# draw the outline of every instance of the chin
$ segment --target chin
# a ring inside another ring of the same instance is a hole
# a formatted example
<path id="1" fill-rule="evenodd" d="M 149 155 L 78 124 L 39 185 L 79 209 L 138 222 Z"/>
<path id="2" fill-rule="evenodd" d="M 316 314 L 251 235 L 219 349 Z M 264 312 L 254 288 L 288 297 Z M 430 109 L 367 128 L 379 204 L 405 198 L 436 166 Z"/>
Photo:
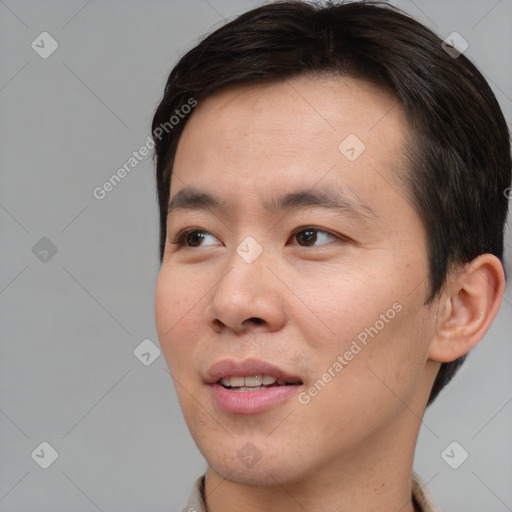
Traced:
<path id="1" fill-rule="evenodd" d="M 307 477 L 306 468 L 302 468 L 300 457 L 294 458 L 287 455 L 285 450 L 267 447 L 257 452 L 254 446 L 249 442 L 244 449 L 233 451 L 232 445 L 228 448 L 229 452 L 217 450 L 214 454 L 211 450 L 203 453 L 210 469 L 227 481 L 242 485 L 271 487 L 275 486 L 295 483 Z M 297 456 L 296 449 L 294 452 Z"/>
<path id="2" fill-rule="evenodd" d="M 251 468 L 238 468 L 234 469 L 229 467 L 223 463 L 216 465 L 208 464 L 211 469 L 225 480 L 239 485 L 265 487 L 272 487 L 289 483 L 293 483 L 294 477 L 290 482 L 290 475 L 284 472 L 286 470 L 273 467 L 269 468 L 260 461 L 261 465 L 259 464 Z M 283 478 L 283 475 L 287 475 L 288 478 Z"/>

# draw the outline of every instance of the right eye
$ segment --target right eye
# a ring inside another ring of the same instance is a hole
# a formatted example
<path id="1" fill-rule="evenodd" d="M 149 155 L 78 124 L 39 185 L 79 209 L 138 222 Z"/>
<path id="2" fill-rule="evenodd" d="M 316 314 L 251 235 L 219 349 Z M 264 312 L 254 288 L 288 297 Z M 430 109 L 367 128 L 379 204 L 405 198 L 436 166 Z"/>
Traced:
<path id="1" fill-rule="evenodd" d="M 217 245 L 220 243 L 216 237 L 210 233 L 204 230 L 192 228 L 188 228 L 179 232 L 172 243 L 179 247 L 188 247 L 193 248 L 208 245 Z M 203 243 L 209 239 L 213 240 L 213 242 L 207 243 Z"/>

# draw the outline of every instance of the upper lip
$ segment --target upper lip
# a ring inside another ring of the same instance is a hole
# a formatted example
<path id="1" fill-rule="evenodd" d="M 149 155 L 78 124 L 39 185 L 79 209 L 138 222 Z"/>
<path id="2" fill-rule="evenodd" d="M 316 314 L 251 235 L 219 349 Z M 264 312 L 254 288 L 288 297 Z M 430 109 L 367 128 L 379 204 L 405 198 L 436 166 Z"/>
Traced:
<path id="1" fill-rule="evenodd" d="M 302 383 L 301 378 L 288 372 L 283 370 L 272 364 L 258 359 L 251 358 L 240 361 L 229 359 L 225 359 L 218 361 L 211 365 L 206 375 L 206 383 L 211 384 L 217 382 L 224 377 L 237 376 L 247 376 L 266 375 L 291 383 Z"/>

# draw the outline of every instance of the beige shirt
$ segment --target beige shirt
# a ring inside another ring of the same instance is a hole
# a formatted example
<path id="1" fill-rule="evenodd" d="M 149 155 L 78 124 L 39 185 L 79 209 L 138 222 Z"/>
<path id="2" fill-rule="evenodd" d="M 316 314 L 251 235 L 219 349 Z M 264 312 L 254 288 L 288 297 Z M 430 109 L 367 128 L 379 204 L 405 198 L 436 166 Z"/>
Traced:
<path id="1" fill-rule="evenodd" d="M 412 494 L 413 502 L 421 512 L 440 512 L 433 500 L 433 497 L 425 483 L 417 473 L 413 472 L 412 477 Z M 206 512 L 204 497 L 204 475 L 196 480 L 194 484 L 187 503 L 181 512 Z"/>

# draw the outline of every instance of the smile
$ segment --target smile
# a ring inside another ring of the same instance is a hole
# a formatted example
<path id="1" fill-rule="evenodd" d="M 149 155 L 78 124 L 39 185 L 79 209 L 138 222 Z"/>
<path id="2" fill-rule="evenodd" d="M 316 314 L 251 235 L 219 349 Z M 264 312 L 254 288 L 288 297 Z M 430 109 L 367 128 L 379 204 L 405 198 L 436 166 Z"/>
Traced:
<path id="1" fill-rule="evenodd" d="M 236 376 L 224 377 L 219 380 L 219 383 L 225 388 L 234 391 L 257 391 L 269 388 L 270 387 L 290 385 L 294 384 L 268 375 L 257 375 L 255 376 Z"/>

